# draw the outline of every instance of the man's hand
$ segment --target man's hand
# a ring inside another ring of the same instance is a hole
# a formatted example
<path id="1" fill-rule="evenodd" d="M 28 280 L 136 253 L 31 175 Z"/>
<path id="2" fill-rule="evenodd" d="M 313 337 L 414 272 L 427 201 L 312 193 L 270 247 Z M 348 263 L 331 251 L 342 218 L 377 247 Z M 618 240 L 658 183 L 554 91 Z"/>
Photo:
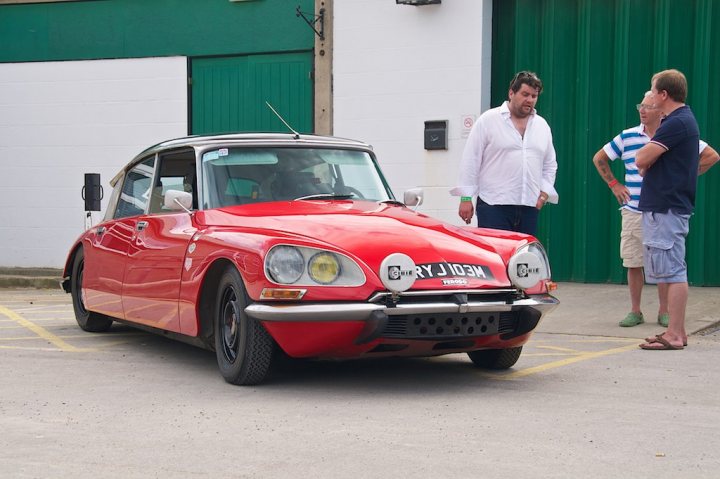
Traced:
<path id="1" fill-rule="evenodd" d="M 630 194 L 628 188 L 624 185 L 620 183 L 616 183 L 611 189 L 612 192 L 615 196 L 619 204 L 622 205 L 628 203 L 630 200 Z"/>
<path id="2" fill-rule="evenodd" d="M 541 191 L 536 203 L 536 207 L 539 211 L 544 206 L 547 201 L 548 197 L 547 193 Z"/>
<path id="3" fill-rule="evenodd" d="M 474 210 L 472 201 L 461 201 L 458 212 L 459 216 L 464 220 L 466 224 L 470 224 L 474 213 Z"/>

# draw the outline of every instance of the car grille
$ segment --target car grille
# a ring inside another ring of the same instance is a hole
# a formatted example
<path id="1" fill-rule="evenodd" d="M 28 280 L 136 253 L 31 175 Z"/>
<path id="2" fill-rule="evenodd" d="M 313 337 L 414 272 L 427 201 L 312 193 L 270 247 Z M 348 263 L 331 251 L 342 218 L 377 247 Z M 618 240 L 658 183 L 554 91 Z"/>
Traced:
<path id="1" fill-rule="evenodd" d="M 518 320 L 515 312 L 501 312 L 499 313 L 457 313 L 394 315 L 389 317 L 381 336 L 387 338 L 422 339 L 435 339 L 462 338 L 511 333 L 516 329 Z"/>

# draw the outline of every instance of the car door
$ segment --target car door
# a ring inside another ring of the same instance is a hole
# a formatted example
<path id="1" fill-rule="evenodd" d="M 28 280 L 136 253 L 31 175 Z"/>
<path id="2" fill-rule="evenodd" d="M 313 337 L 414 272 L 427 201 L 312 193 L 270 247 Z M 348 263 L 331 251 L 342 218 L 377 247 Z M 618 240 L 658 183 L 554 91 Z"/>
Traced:
<path id="1" fill-rule="evenodd" d="M 150 189 L 154 172 L 155 157 L 151 156 L 132 167 L 116 185 L 113 195 L 117 197 L 110 201 L 109 211 L 105 221 L 96 226 L 85 247 L 85 263 L 83 281 L 84 302 L 88 309 L 121 319 L 125 318 L 122 302 L 122 292 L 125 266 L 129 248 L 134 236 L 138 219 L 147 209 Z"/>
<path id="2" fill-rule="evenodd" d="M 122 297 L 124 313 L 127 320 L 166 330 L 179 332 L 179 318 L 178 307 L 182 270 L 188 245 L 196 230 L 193 226 L 191 216 L 188 212 L 169 209 L 163 205 L 164 194 L 169 190 L 180 190 L 193 193 L 195 186 L 195 159 L 193 150 L 184 150 L 159 155 L 156 176 L 153 184 L 148 214 L 138 217 L 130 242 L 125 266 Z"/>

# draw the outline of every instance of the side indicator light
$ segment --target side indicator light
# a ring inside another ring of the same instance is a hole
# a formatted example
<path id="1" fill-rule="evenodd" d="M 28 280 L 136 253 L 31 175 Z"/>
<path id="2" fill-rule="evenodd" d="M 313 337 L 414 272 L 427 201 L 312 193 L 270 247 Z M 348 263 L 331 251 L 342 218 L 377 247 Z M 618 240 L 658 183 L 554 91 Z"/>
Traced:
<path id="1" fill-rule="evenodd" d="M 261 293 L 261 299 L 270 300 L 298 300 L 302 298 L 307 291 L 303 289 L 284 289 L 268 288 L 264 288 Z"/>

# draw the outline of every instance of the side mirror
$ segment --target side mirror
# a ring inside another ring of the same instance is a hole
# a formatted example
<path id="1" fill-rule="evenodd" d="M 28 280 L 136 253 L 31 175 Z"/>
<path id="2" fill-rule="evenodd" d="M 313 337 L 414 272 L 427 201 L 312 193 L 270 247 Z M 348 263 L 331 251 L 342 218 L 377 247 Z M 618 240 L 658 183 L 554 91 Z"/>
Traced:
<path id="1" fill-rule="evenodd" d="M 100 179 L 100 174 L 94 173 L 86 173 L 84 176 L 84 185 L 82 189 L 81 195 L 85 203 L 85 211 L 101 211 L 101 201 L 103 197 L 103 190 Z"/>
<path id="2" fill-rule="evenodd" d="M 404 202 L 406 206 L 419 206 L 422 204 L 424 196 L 424 192 L 422 188 L 414 188 L 408 190 L 404 192 Z"/>
<path id="3" fill-rule="evenodd" d="M 168 190 L 164 195 L 163 206 L 167 209 L 173 211 L 185 211 L 190 212 L 192 208 L 192 194 L 188 192 L 177 190 Z"/>

